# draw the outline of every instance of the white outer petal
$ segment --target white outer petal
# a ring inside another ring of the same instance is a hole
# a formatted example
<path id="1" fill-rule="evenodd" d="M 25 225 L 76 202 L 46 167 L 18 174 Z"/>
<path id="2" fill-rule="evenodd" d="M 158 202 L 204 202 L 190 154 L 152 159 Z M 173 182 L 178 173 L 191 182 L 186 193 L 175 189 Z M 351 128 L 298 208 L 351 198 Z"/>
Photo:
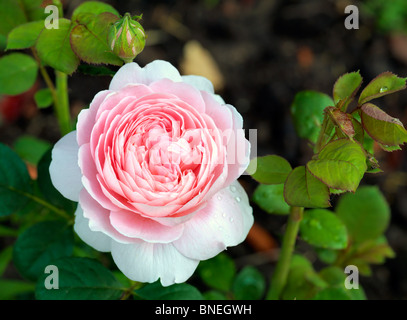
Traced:
<path id="1" fill-rule="evenodd" d="M 129 84 L 143 84 L 148 85 L 154 81 L 159 80 L 163 78 L 167 78 L 175 82 L 181 82 L 182 79 L 177 69 L 170 63 L 166 61 L 160 60 L 155 60 L 142 68 L 135 62 L 126 64 L 120 68 L 113 78 L 110 84 L 109 90 L 117 91 L 122 88 Z"/>
<path id="2" fill-rule="evenodd" d="M 73 201 L 78 201 L 80 191 L 83 187 L 81 180 L 82 174 L 78 164 L 78 155 L 79 147 L 76 138 L 76 131 L 73 131 L 61 138 L 55 145 L 52 151 L 52 160 L 49 169 L 51 180 L 56 189 L 65 197 Z"/>
<path id="3" fill-rule="evenodd" d="M 210 80 L 202 76 L 192 75 L 185 75 L 187 76 L 182 76 L 182 81 L 193 86 L 197 89 L 199 90 L 206 91 L 206 92 L 214 94 L 214 89 L 213 85 Z"/>
<path id="4" fill-rule="evenodd" d="M 110 250 L 112 239 L 105 234 L 99 231 L 92 231 L 89 226 L 89 219 L 84 217 L 82 208 L 79 203 L 75 213 L 75 219 L 74 230 L 83 241 L 90 246 L 99 251 L 104 252 L 109 252 Z"/>
<path id="5" fill-rule="evenodd" d="M 222 97 L 214 93 L 214 88 L 212 82 L 208 79 L 202 76 L 192 75 L 185 75 L 187 76 L 182 76 L 182 79 L 184 82 L 193 86 L 199 90 L 207 92 L 211 94 L 217 102 L 221 104 L 225 104 L 225 102 L 222 98 Z"/>
<path id="6" fill-rule="evenodd" d="M 123 273 L 128 278 L 135 281 L 152 283 L 160 279 L 162 286 L 168 286 L 177 283 L 185 282 L 194 272 L 199 263 L 199 260 L 190 259 L 184 256 L 171 244 L 155 244 L 142 241 L 131 244 L 123 244 L 113 241 L 112 242 L 111 250 L 113 259 L 118 267 Z"/>
<path id="7" fill-rule="evenodd" d="M 254 220 L 248 197 L 245 191 L 237 180 L 228 187 L 220 191 L 208 202 L 207 206 L 200 211 L 196 213 L 192 219 L 185 223 L 185 227 L 184 232 L 180 239 L 173 242 L 174 246 L 184 255 L 192 259 L 205 260 L 213 257 L 228 247 L 237 245 L 244 241 L 253 224 Z"/>

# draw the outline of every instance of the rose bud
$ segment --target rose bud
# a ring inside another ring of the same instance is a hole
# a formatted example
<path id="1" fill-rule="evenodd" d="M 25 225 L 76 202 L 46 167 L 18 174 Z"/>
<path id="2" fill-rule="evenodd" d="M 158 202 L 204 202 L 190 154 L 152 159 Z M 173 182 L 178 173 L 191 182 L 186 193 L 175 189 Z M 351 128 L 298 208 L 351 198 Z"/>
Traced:
<path id="1" fill-rule="evenodd" d="M 139 22 L 142 16 L 136 16 L 137 20 L 133 20 L 129 13 L 126 13 L 123 18 L 119 20 L 112 25 L 110 27 L 108 35 L 108 42 L 113 53 L 122 59 L 127 63 L 132 62 L 137 55 L 144 49 L 146 36 L 143 28 Z"/>

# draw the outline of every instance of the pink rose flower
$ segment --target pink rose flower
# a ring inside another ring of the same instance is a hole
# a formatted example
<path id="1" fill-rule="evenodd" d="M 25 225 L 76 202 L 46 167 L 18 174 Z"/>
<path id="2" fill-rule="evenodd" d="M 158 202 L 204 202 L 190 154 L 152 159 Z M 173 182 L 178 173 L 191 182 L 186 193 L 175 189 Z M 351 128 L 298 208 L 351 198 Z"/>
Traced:
<path id="1" fill-rule="evenodd" d="M 225 104 L 219 96 L 215 95 L 212 84 L 205 78 L 197 76 L 182 76 L 169 62 L 155 61 L 141 68 L 135 62 L 124 65 L 113 78 L 108 90 L 100 92 L 95 96 L 88 109 L 82 110 L 78 117 L 77 130 L 70 133 L 57 142 L 53 150 L 50 171 L 52 181 L 56 188 L 67 198 L 78 202 L 74 229 L 82 240 L 97 250 L 111 253 L 119 269 L 130 279 L 142 282 L 153 282 L 159 279 L 164 286 L 186 281 L 194 272 L 200 260 L 212 258 L 227 247 L 237 245 L 245 239 L 253 223 L 253 216 L 247 195 L 237 180 L 248 166 L 250 146 L 244 135 L 242 118 L 233 106 Z"/>

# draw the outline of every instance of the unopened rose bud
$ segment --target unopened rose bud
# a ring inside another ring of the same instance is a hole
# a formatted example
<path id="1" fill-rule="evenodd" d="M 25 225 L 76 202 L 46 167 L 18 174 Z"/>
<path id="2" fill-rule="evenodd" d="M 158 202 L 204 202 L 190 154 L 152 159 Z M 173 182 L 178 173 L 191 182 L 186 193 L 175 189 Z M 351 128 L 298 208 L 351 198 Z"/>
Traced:
<path id="1" fill-rule="evenodd" d="M 122 59 L 127 63 L 132 62 L 137 55 L 144 49 L 146 36 L 143 28 L 137 20 L 133 20 L 129 13 L 126 13 L 123 18 L 119 20 L 112 25 L 109 30 L 108 39 L 112 52 Z M 135 17 L 139 20 L 142 17 Z"/>

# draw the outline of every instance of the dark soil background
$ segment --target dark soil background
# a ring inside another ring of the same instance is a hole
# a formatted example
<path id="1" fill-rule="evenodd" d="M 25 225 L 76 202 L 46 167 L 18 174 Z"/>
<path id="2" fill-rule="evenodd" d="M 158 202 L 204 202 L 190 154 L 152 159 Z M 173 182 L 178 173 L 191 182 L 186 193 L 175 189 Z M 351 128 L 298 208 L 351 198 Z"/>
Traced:
<path id="1" fill-rule="evenodd" d="M 312 154 L 306 142 L 297 138 L 290 116 L 289 108 L 295 94 L 300 90 L 309 89 L 331 94 L 334 82 L 343 73 L 360 70 L 365 85 L 378 74 L 385 71 L 391 71 L 401 76 L 407 76 L 407 41 L 405 35 L 381 31 L 377 26 L 377 17 L 363 13 L 363 2 L 340 0 L 239 0 L 161 1 L 145 0 L 107 1 L 122 13 L 143 14 L 142 23 L 148 34 L 147 46 L 136 60 L 141 66 L 156 59 L 168 60 L 184 72 L 191 70 L 190 65 L 202 63 L 203 73 L 209 72 L 211 67 L 194 52 L 185 53 L 189 44 L 198 42 L 211 56 L 215 64 L 216 89 L 226 102 L 234 105 L 243 116 L 245 129 L 257 129 L 257 140 L 258 155 L 277 154 L 286 158 L 293 166 L 304 164 Z M 385 173 L 366 176 L 362 183 L 378 185 L 390 203 L 392 210 L 391 224 L 387 232 L 388 239 L 397 256 L 382 265 L 373 267 L 373 277 L 361 277 L 361 282 L 369 299 L 407 299 L 407 164 L 404 151 L 388 154 L 378 151 L 377 156 Z M 0 141 L 12 145 L 16 138 L 24 134 L 30 134 L 56 143 L 59 137 L 56 121 L 50 110 L 37 110 L 28 97 L 13 103 L 19 106 L 11 116 L 4 113 L 5 107 L 3 102 L 3 118 L 0 128 Z M 71 107 L 74 116 L 89 103 L 97 92 L 107 88 L 110 81 L 110 77 L 96 77 L 75 73 L 69 80 Z M 252 240 L 229 250 L 240 266 L 248 264 L 255 265 L 268 277 L 274 266 L 274 255 L 264 250 L 273 246 L 261 248 L 261 243 Z M 268 230 L 263 240 L 278 243 L 287 217 L 267 215 L 254 205 L 255 219 L 261 231 Z M 407 92 L 401 92 L 380 100 L 377 102 L 387 113 L 407 123 Z M 344 9 L 349 4 L 357 5 L 360 10 L 359 30 L 347 30 L 344 25 L 345 18 Z M 255 182 L 246 176 L 240 179 L 250 196 L 256 186 Z M 65 1 L 67 17 L 82 0 Z M 298 250 L 315 259 L 312 253 L 300 243 Z M 186 56 L 193 60 L 185 62 Z"/>

